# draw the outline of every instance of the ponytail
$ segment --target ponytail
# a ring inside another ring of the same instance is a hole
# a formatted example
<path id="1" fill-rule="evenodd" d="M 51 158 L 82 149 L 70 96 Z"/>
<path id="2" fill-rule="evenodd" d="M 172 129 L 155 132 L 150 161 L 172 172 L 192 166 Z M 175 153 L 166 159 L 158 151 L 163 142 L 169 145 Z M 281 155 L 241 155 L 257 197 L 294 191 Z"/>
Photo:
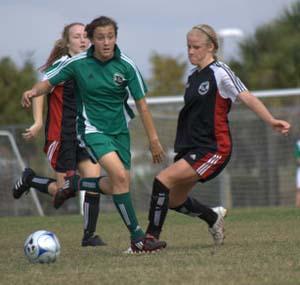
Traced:
<path id="1" fill-rule="evenodd" d="M 50 66 L 58 59 L 64 55 L 68 54 L 68 51 L 67 44 L 64 39 L 60 39 L 56 41 L 54 46 L 45 64 L 40 67 L 39 70 L 43 72 L 44 71 Z"/>

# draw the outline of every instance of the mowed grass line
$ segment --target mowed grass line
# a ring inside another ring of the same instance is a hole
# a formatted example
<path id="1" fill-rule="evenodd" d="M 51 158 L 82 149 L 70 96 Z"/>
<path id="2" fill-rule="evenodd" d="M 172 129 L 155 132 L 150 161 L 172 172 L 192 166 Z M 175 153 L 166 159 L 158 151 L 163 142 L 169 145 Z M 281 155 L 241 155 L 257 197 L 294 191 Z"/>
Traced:
<path id="1" fill-rule="evenodd" d="M 132 284 L 229 284 L 273 284 L 283 285 L 290 284 L 300 284 L 300 210 L 291 208 L 256 208 L 252 209 L 234 209 L 230 211 L 226 221 L 226 239 L 225 246 L 219 247 L 213 255 L 212 241 L 205 223 L 196 218 L 190 218 L 169 211 L 165 228 L 161 237 L 169 243 L 166 250 L 157 254 L 128 256 L 121 253 L 129 246 L 128 233 L 116 213 L 102 214 L 98 226 L 98 232 L 109 245 L 105 247 L 89 248 L 82 248 L 80 244 L 82 232 L 82 216 L 24 217 L 0 217 L 0 285 L 27 284 L 70 284 L 74 285 L 91 284 Z M 26 237 L 32 232 L 41 229 L 46 229 L 56 233 L 61 243 L 62 249 L 61 255 L 56 263 L 48 265 L 36 264 L 30 264 L 25 258 L 23 252 L 23 244 Z M 139 218 L 142 225 L 146 226 L 146 213 L 140 213 Z"/>

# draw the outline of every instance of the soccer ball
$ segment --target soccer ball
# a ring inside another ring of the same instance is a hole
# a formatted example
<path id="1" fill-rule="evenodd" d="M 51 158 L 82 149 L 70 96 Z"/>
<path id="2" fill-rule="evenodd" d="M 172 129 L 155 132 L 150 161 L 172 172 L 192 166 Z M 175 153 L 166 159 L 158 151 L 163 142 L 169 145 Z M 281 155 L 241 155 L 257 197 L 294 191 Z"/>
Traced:
<path id="1" fill-rule="evenodd" d="M 54 233 L 49 231 L 43 230 L 39 230 L 29 235 L 26 240 L 24 244 L 24 252 L 29 261 L 33 263 L 50 263 L 55 262 L 60 253 L 60 244 L 58 239 Z"/>

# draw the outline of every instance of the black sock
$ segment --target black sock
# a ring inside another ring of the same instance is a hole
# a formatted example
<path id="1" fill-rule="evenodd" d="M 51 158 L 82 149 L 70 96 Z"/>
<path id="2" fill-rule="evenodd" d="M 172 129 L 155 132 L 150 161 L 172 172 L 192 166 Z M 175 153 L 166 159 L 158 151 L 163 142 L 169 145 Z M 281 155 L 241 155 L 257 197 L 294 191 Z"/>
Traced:
<path id="1" fill-rule="evenodd" d="M 105 194 L 100 188 L 99 184 L 101 179 L 108 176 L 102 176 L 98 177 L 80 178 L 79 185 L 81 192 L 82 190 L 95 193 L 100 193 Z M 79 191 L 79 189 L 76 190 Z"/>
<path id="2" fill-rule="evenodd" d="M 169 189 L 164 185 L 156 178 L 155 177 L 153 184 L 153 188 L 152 193 L 149 213 L 148 220 L 149 222 L 148 227 L 146 232 L 152 235 L 157 238 L 159 238 L 168 210 L 169 196 Z"/>
<path id="3" fill-rule="evenodd" d="M 99 213 L 99 208 L 100 208 L 99 204 L 100 200 L 100 194 L 96 195 L 85 193 L 84 206 L 83 204 L 84 216 L 84 238 L 87 238 L 93 236 L 94 232 L 95 232 Z"/>
<path id="4" fill-rule="evenodd" d="M 56 180 L 51 178 L 39 176 L 38 175 L 34 175 L 34 176 L 29 177 L 28 181 L 28 185 L 31 187 L 35 188 L 37 190 L 42 193 L 49 194 L 48 189 L 49 184 L 50 184 L 57 181 Z"/>
<path id="5" fill-rule="evenodd" d="M 171 209 L 174 210 L 180 213 L 188 215 L 194 217 L 198 217 L 203 220 L 207 222 L 207 223 L 211 228 L 216 221 L 218 217 L 218 215 L 210 208 L 204 205 L 199 202 L 194 198 L 188 197 L 186 201 L 181 205 L 175 208 Z"/>

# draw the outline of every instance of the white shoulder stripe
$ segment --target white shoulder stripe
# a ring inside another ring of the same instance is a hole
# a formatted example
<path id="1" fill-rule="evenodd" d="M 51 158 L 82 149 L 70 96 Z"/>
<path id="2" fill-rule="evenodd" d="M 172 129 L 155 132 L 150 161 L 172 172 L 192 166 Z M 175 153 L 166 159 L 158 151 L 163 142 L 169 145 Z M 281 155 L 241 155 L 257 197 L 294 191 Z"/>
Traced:
<path id="1" fill-rule="evenodd" d="M 61 69 L 65 67 L 71 63 L 75 61 L 77 61 L 86 57 L 87 57 L 87 53 L 85 52 L 83 52 L 66 60 L 62 62 L 55 68 L 47 73 L 46 73 L 49 79 L 53 77 L 58 74 Z"/>
<path id="2" fill-rule="evenodd" d="M 222 66 L 223 68 L 227 73 L 236 87 L 239 92 L 241 92 L 245 90 L 246 89 L 242 82 L 241 81 L 233 72 L 227 65 L 224 65 Z"/>
<path id="3" fill-rule="evenodd" d="M 142 91 L 143 91 L 143 92 L 145 96 L 145 91 L 142 78 L 141 79 L 141 75 L 137 67 L 133 61 L 127 56 L 125 54 L 121 53 L 121 59 L 122 59 L 131 65 L 135 71 L 136 74 Z"/>
<path id="4" fill-rule="evenodd" d="M 50 78 L 54 76 L 63 68 L 69 64 L 73 62 L 86 57 L 86 52 L 82 53 L 81 53 L 73 57 L 69 58 L 61 63 L 61 64 L 52 70 L 48 73 L 47 74 L 49 77 Z"/>
<path id="5" fill-rule="evenodd" d="M 56 67 L 50 70 L 45 73 L 49 80 L 49 75 L 52 75 L 50 74 L 54 71 L 52 70 L 60 69 L 63 64 L 70 58 L 68 57 L 64 57 L 66 58 L 61 58 L 61 59 L 56 61 L 56 62 L 53 63 L 53 65 L 59 63 Z"/>
<path id="6" fill-rule="evenodd" d="M 59 61 L 64 61 L 70 58 L 68 55 L 65 55 L 63 56 L 55 61 L 54 61 L 52 65 L 56 65 L 54 64 L 61 62 Z"/>
<path id="7" fill-rule="evenodd" d="M 234 85 L 238 91 L 240 93 L 247 90 L 247 89 L 240 79 L 238 78 L 230 68 L 229 66 L 228 66 L 224 63 L 218 61 L 218 62 L 214 63 L 221 68 L 227 73 Z"/>

